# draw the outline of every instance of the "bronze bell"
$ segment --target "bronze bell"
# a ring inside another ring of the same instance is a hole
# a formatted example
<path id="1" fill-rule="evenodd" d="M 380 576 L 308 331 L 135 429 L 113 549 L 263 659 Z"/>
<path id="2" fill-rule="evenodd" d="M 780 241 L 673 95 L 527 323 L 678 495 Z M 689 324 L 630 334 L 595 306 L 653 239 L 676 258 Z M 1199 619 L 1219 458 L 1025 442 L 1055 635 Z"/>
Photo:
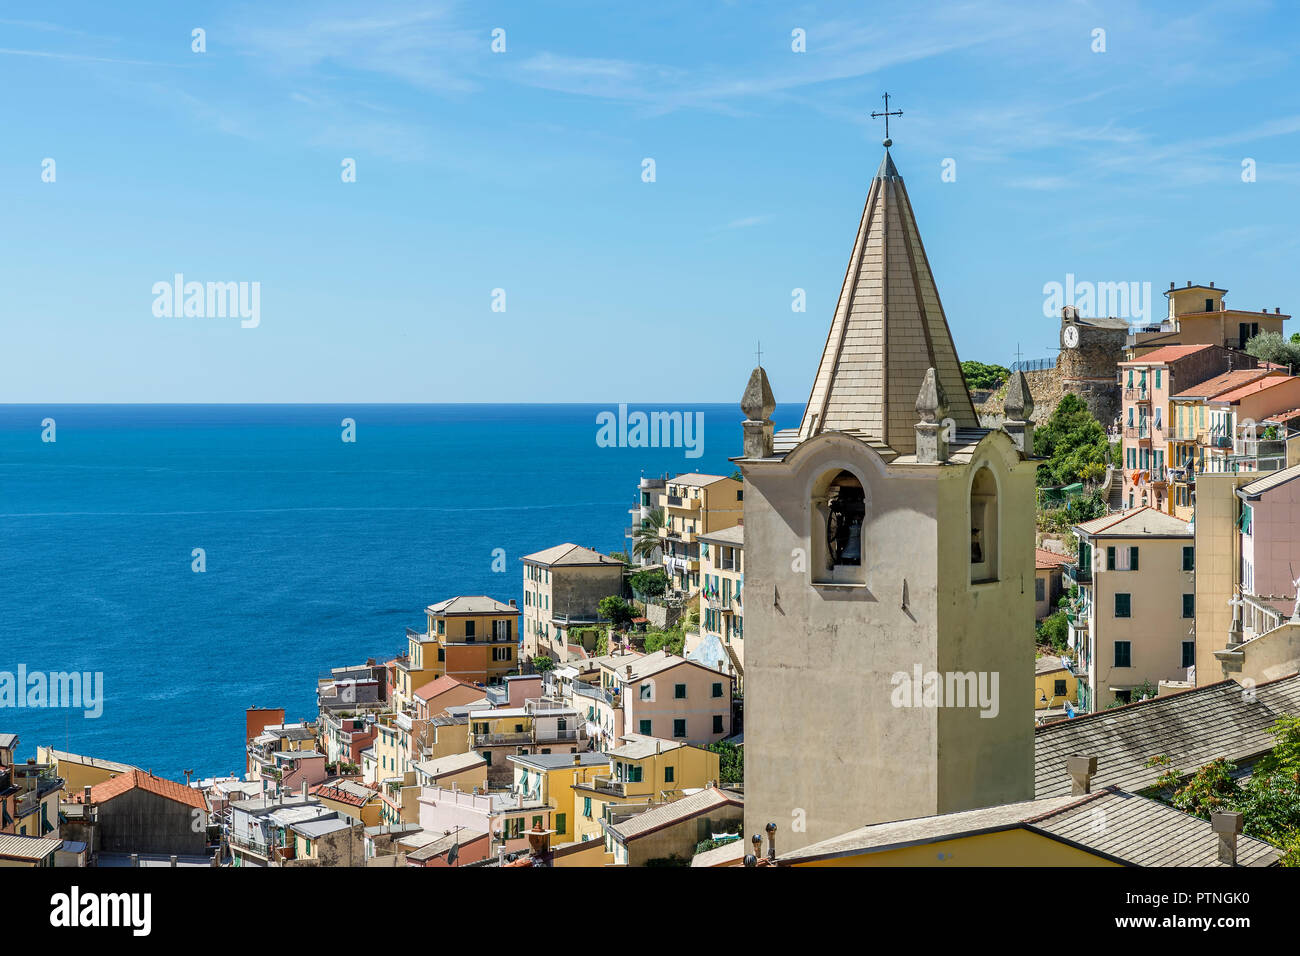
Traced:
<path id="1" fill-rule="evenodd" d="M 829 501 L 829 510 L 827 522 L 827 540 L 830 566 L 845 565 L 857 566 L 861 564 L 862 552 L 861 540 L 862 526 L 865 515 L 865 496 L 861 485 L 845 483 L 838 485 Z"/>

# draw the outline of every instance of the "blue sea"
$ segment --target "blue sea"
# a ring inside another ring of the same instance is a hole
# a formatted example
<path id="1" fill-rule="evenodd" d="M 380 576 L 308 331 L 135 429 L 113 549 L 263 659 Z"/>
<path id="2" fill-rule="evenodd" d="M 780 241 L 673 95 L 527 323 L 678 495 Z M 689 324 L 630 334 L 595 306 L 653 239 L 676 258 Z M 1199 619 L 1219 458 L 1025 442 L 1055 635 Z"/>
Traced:
<path id="1" fill-rule="evenodd" d="M 521 556 L 568 540 L 606 552 L 622 549 L 639 478 L 697 471 L 730 474 L 741 444 L 741 411 L 729 404 L 678 407 L 704 413 L 703 456 L 688 459 L 683 448 L 598 447 L 596 414 L 616 408 L 591 405 L 286 405 L 0 406 L 0 671 L 102 671 L 105 703 L 97 720 L 75 710 L 0 707 L 0 732 L 17 732 L 24 760 L 40 744 L 134 764 L 178 780 L 188 768 L 201 777 L 243 771 L 244 710 L 250 706 L 284 706 L 288 720 L 315 718 L 315 679 L 331 667 L 404 651 L 406 626 L 424 627 L 423 607 L 459 593 L 522 600 Z M 794 426 L 803 408 L 788 404 L 773 415 L 778 427 Z M 42 442 L 42 420 L 55 420 L 55 442 Z M 355 443 L 342 441 L 344 418 L 355 419 Z M 205 553 L 206 572 L 192 571 L 192 552 Z M 494 548 L 505 551 L 505 572 L 493 571 Z"/>

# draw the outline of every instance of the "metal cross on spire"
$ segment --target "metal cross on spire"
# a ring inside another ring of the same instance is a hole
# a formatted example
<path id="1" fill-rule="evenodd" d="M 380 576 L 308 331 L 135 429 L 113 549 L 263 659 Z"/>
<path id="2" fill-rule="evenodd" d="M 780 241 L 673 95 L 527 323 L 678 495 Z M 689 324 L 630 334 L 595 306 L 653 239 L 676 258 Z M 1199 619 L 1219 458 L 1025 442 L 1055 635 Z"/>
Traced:
<path id="1" fill-rule="evenodd" d="M 870 113 L 872 118 L 878 118 L 883 116 L 885 120 L 885 137 L 882 144 L 888 149 L 892 144 L 889 132 L 889 116 L 903 116 L 902 111 L 889 111 L 889 95 L 887 92 L 883 94 L 884 104 L 884 111 L 878 111 Z"/>
<path id="2" fill-rule="evenodd" d="M 757 344 L 756 356 L 757 358 L 757 365 L 761 368 L 761 339 Z"/>

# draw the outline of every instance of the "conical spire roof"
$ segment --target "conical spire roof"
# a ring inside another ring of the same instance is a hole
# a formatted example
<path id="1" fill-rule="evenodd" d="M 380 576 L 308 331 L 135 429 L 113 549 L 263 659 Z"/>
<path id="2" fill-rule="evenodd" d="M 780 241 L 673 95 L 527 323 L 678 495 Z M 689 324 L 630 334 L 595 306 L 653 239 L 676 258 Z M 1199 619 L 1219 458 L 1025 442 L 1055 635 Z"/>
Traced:
<path id="1" fill-rule="evenodd" d="M 861 432 L 904 455 L 915 452 L 916 399 L 928 369 L 935 368 L 938 385 L 950 403 L 948 414 L 959 427 L 978 427 L 978 421 L 960 370 L 959 361 L 902 178 L 887 151 L 870 186 L 842 289 L 799 433 L 800 441 L 825 431 Z"/>

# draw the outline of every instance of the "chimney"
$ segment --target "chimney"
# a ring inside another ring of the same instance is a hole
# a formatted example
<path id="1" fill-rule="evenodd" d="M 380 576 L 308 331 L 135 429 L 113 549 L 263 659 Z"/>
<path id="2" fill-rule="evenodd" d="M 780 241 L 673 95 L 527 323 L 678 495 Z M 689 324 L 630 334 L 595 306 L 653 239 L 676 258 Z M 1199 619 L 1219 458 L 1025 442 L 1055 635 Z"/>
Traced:
<path id="1" fill-rule="evenodd" d="M 301 795 L 304 800 L 308 797 L 308 783 L 305 776 L 301 784 Z"/>
<path id="2" fill-rule="evenodd" d="M 1213 831 L 1219 835 L 1218 848 L 1218 861 L 1232 867 L 1237 864 L 1237 835 L 1242 832 L 1244 817 L 1241 812 L 1213 812 L 1211 816 L 1211 823 Z"/>
<path id="3" fill-rule="evenodd" d="M 131 853 L 130 856 L 130 866 L 133 868 L 139 868 L 139 855 L 136 853 Z"/>
<path id="4" fill-rule="evenodd" d="M 775 844 L 775 833 L 777 828 L 775 824 L 770 822 L 765 828 L 768 836 L 768 857 L 769 861 L 775 861 L 776 857 Z"/>
<path id="5" fill-rule="evenodd" d="M 632 675 L 632 666 L 629 664 L 625 666 L 625 674 L 626 678 L 630 679 Z"/>
<path id="6" fill-rule="evenodd" d="M 574 766 L 581 766 L 581 754 L 575 753 L 574 756 Z"/>
<path id="7" fill-rule="evenodd" d="M 517 608 L 517 604 L 516 599 L 511 598 L 513 599 L 509 599 L 509 606 L 513 608 Z"/>
<path id="8" fill-rule="evenodd" d="M 83 788 L 83 804 L 88 807 L 92 804 L 91 794 L 92 789 L 90 785 L 85 785 Z"/>
<path id="9" fill-rule="evenodd" d="M 1071 795 L 1082 795 L 1090 793 L 1091 779 L 1097 769 L 1097 758 L 1093 756 L 1074 755 L 1067 759 L 1067 770 L 1072 780 Z"/>
<path id="10" fill-rule="evenodd" d="M 169 866 L 173 868 L 177 867 L 177 855 L 173 854 L 169 856 Z"/>
<path id="11" fill-rule="evenodd" d="M 662 753 L 662 740 L 656 737 L 656 753 L 657 755 Z"/>

